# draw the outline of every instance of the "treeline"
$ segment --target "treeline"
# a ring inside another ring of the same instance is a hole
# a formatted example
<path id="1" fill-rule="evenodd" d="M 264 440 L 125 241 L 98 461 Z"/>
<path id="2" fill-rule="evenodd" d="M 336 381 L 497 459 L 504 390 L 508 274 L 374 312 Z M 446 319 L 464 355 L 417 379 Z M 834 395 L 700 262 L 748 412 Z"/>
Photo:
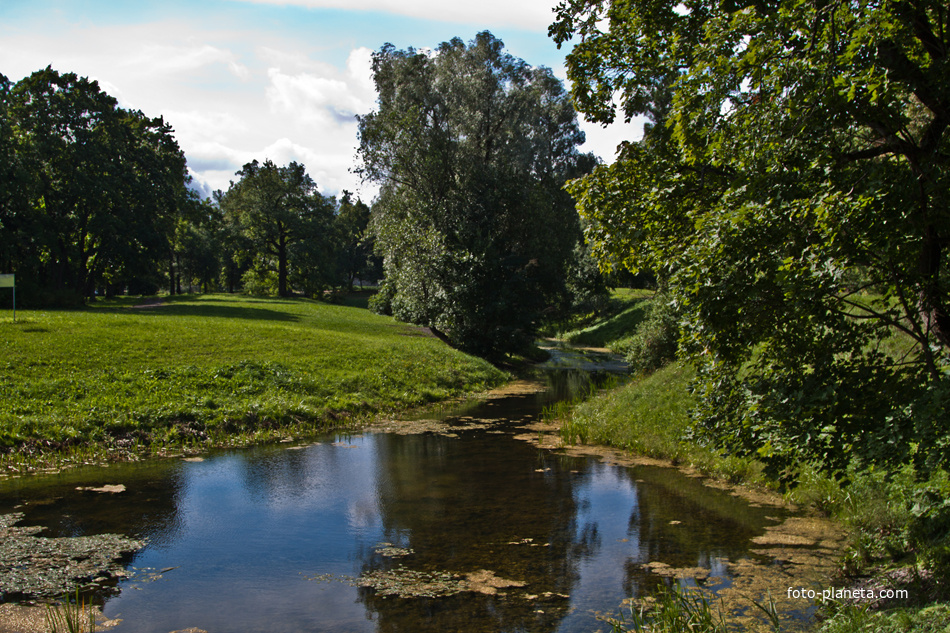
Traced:
<path id="1" fill-rule="evenodd" d="M 98 296 L 221 290 L 286 295 L 295 290 L 313 296 L 330 287 L 351 285 L 356 279 L 375 281 L 379 275 L 379 262 L 371 256 L 372 244 L 365 234 L 370 208 L 346 192 L 339 201 L 321 194 L 301 165 L 246 164 L 229 190 L 203 201 L 191 187 L 185 157 L 174 138 L 172 128 L 161 118 L 151 118 L 139 111 L 124 110 L 92 80 L 46 68 L 14 84 L 0 74 L 0 272 L 17 274 L 18 300 L 32 305 L 71 305 Z"/>

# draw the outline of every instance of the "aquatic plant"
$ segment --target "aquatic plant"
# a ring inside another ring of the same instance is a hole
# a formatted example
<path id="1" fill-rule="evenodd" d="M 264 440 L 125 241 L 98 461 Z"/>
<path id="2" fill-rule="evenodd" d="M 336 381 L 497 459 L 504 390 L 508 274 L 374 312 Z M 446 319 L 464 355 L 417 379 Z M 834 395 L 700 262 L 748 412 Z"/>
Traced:
<path id="1" fill-rule="evenodd" d="M 91 606 L 87 606 L 85 599 L 81 598 L 77 588 L 74 601 L 68 594 L 64 595 L 62 605 L 47 606 L 46 623 L 49 633 L 94 633 L 96 629 L 96 612 Z"/>
<path id="2" fill-rule="evenodd" d="M 614 633 L 728 633 L 728 628 L 721 607 L 714 611 L 708 600 L 701 592 L 674 585 L 672 588 L 663 587 L 652 606 L 641 606 L 640 610 L 631 608 L 629 619 L 622 613 L 617 617 L 605 617 L 599 618 L 611 625 Z"/>

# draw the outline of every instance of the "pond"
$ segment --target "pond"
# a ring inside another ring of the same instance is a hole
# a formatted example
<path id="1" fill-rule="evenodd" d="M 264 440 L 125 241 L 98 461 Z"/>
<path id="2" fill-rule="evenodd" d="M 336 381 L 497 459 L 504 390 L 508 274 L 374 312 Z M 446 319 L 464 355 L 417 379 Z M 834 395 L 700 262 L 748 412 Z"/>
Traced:
<path id="1" fill-rule="evenodd" d="M 109 582 L 118 593 L 100 594 L 106 618 L 122 619 L 113 632 L 164 633 L 194 627 L 210 632 L 305 631 L 496 631 L 579 632 L 608 628 L 594 616 L 615 613 L 624 599 L 643 596 L 670 582 L 726 589 L 733 582 L 729 562 L 768 555 L 750 551 L 751 540 L 786 519 L 785 510 L 752 504 L 668 467 L 611 465 L 598 458 L 543 449 L 528 440 L 544 434 L 534 427 L 545 404 L 568 395 L 584 381 L 575 371 L 550 371 L 544 392 L 529 387 L 395 426 L 355 435 L 328 435 L 309 442 L 211 453 L 198 460 L 170 459 L 73 470 L 0 482 L 0 514 L 23 512 L 22 525 L 45 527 L 45 537 L 121 533 L 148 543 L 128 560 L 128 577 Z"/>

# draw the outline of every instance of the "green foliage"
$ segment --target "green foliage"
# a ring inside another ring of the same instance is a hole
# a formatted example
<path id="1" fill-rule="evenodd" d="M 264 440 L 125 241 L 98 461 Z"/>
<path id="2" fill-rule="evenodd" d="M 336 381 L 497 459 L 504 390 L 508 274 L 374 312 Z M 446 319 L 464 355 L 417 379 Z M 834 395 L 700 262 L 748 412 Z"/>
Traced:
<path id="1" fill-rule="evenodd" d="M 648 313 L 645 319 L 638 327 L 629 341 L 626 355 L 632 370 L 641 373 L 652 373 L 676 359 L 679 335 L 679 318 L 670 301 L 662 294 L 658 294 L 649 302 Z"/>
<path id="2" fill-rule="evenodd" d="M 918 552 L 923 564 L 934 571 L 939 578 L 946 579 L 950 578 L 950 475 L 944 470 L 938 470 L 923 484 L 915 487 L 911 501 L 910 512 L 912 518 L 907 529 L 907 539 Z"/>
<path id="3" fill-rule="evenodd" d="M 842 470 L 852 453 L 877 463 L 912 462 L 931 469 L 950 463 L 946 411 L 950 347 L 950 272 L 944 250 L 950 236 L 950 100 L 947 58 L 950 36 L 944 2 L 826 3 L 786 0 L 766 6 L 699 1 L 562 2 L 550 31 L 557 43 L 576 42 L 567 60 L 574 101 L 591 120 L 606 122 L 617 116 L 616 97 L 623 117 L 642 115 L 649 119 L 642 141 L 623 144 L 617 160 L 568 185 L 586 222 L 586 235 L 603 266 L 656 271 L 682 321 L 682 351 L 698 367 L 698 412 L 706 440 L 768 461 L 776 473 L 804 459 Z"/>
<path id="4" fill-rule="evenodd" d="M 276 292 L 280 297 L 290 296 L 292 283 L 310 296 L 315 296 L 332 277 L 334 268 L 332 248 L 332 233 L 333 201 L 318 193 L 316 185 L 300 164 L 293 162 L 282 168 L 268 160 L 261 164 L 254 160 L 236 173 L 242 178 L 222 196 L 220 202 L 225 214 L 248 246 L 247 252 L 259 280 L 266 280 L 268 271 L 273 271 L 277 278 Z M 255 293 L 265 289 L 267 285 L 254 284 Z"/>
<path id="5" fill-rule="evenodd" d="M 435 328 L 463 349 L 496 357 L 529 345 L 537 321 L 547 309 L 563 304 L 565 277 L 580 235 L 576 211 L 562 187 L 567 178 L 578 176 L 592 165 L 593 157 L 578 154 L 576 147 L 583 141 L 569 97 L 550 69 L 532 66 L 504 52 L 502 43 L 485 31 L 467 45 L 456 37 L 430 53 L 384 46 L 373 58 L 374 79 L 379 93 L 379 111 L 360 118 L 360 154 L 363 176 L 383 186 L 373 210 L 371 228 L 387 274 L 380 304 L 402 320 Z M 577 281 L 588 275 L 578 270 Z"/>
<path id="6" fill-rule="evenodd" d="M 340 280 L 351 290 L 355 280 L 359 278 L 361 286 L 365 282 L 376 283 L 382 275 L 381 262 L 373 253 L 374 241 L 368 230 L 371 212 L 369 207 L 360 200 L 352 201 L 350 192 L 344 191 L 334 221 L 334 228 L 338 244 L 337 257 L 337 266 Z"/>
<path id="7" fill-rule="evenodd" d="M 260 297 L 275 296 L 279 294 L 278 289 L 278 281 L 276 271 L 256 268 L 251 268 L 245 272 L 241 279 L 241 284 L 242 292 L 247 295 Z"/>
<path id="8" fill-rule="evenodd" d="M 23 299 L 33 303 L 72 297 L 74 301 L 128 286 L 152 287 L 160 276 L 158 267 L 167 257 L 176 214 L 185 202 L 188 177 L 185 160 L 172 135 L 172 129 L 160 118 L 152 119 L 139 112 L 119 109 L 115 99 L 100 90 L 97 82 L 45 68 L 25 78 L 9 89 L 4 77 L 0 84 L 1 109 L 0 149 L 5 155 L 0 184 L 0 269 L 16 272 Z"/>
<path id="9" fill-rule="evenodd" d="M 842 608 L 831 618 L 820 626 L 818 633 L 900 633 L 911 631 L 918 633 L 947 633 L 947 623 L 950 619 L 950 604 L 936 604 L 920 609 L 900 608 L 883 612 L 876 612 L 861 606 L 853 606 Z"/>
<path id="10" fill-rule="evenodd" d="M 611 625 L 614 633 L 727 633 L 730 629 L 722 611 L 713 609 L 705 595 L 699 590 L 685 588 L 675 585 L 671 587 L 662 586 L 655 604 L 648 609 L 631 610 L 629 621 L 623 614 L 618 618 L 601 618 Z"/>
<path id="11" fill-rule="evenodd" d="M 835 516 L 851 530 L 852 542 L 844 560 L 846 572 L 861 575 L 876 564 L 906 563 L 910 559 L 914 564 L 931 571 L 942 581 L 950 577 L 950 477 L 945 469 L 928 469 L 924 474 L 910 464 L 894 469 L 869 468 L 853 463 L 838 477 L 833 477 L 812 464 L 801 465 L 794 472 L 795 485 L 787 496 L 795 503 L 813 506 Z"/>

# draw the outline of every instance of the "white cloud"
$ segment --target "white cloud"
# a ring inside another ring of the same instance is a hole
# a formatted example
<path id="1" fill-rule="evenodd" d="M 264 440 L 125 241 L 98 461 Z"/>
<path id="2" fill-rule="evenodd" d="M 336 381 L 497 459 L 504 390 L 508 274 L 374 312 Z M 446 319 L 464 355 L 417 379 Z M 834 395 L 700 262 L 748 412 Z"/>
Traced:
<path id="1" fill-rule="evenodd" d="M 181 111 L 166 109 L 162 114 L 174 128 L 177 136 L 185 136 L 190 138 L 201 137 L 218 142 L 223 142 L 237 134 L 246 132 L 248 128 L 246 121 L 231 112 L 199 111 L 195 110 Z"/>
<path id="2" fill-rule="evenodd" d="M 616 157 L 617 146 L 624 141 L 636 141 L 641 139 L 643 134 L 643 127 L 646 120 L 644 117 L 636 117 L 629 123 L 617 121 L 606 127 L 596 123 L 591 123 L 581 119 L 580 126 L 586 136 L 586 143 L 580 147 L 584 152 L 592 152 L 600 157 L 607 163 L 611 163 Z"/>
<path id="3" fill-rule="evenodd" d="M 152 74 L 158 73 L 175 75 L 192 72 L 219 63 L 225 65 L 231 74 L 240 79 L 248 79 L 249 69 L 238 62 L 235 54 L 228 50 L 205 44 L 194 42 L 176 43 L 171 45 L 147 42 L 140 45 L 136 54 L 125 59 L 123 65 L 134 67 L 145 73 Z"/>
<path id="4" fill-rule="evenodd" d="M 271 83 L 267 90 L 267 95 L 272 111 L 309 123 L 330 124 L 335 120 L 341 125 L 354 122 L 354 115 L 367 113 L 374 107 L 376 97 L 371 70 L 371 50 L 364 48 L 358 48 L 350 52 L 345 73 L 333 67 L 322 66 L 311 72 L 286 73 L 280 68 L 270 68 L 267 73 Z"/>
<path id="5" fill-rule="evenodd" d="M 483 0 L 479 2 L 469 2 L 437 0 L 234 0 L 242 2 L 273 5 L 291 5 L 314 9 L 344 9 L 353 11 L 382 12 L 422 19 L 466 24 L 485 25 L 489 21 L 493 27 L 505 26 L 545 32 L 553 17 L 551 0 L 522 0 L 518 2 L 507 0 Z"/>

